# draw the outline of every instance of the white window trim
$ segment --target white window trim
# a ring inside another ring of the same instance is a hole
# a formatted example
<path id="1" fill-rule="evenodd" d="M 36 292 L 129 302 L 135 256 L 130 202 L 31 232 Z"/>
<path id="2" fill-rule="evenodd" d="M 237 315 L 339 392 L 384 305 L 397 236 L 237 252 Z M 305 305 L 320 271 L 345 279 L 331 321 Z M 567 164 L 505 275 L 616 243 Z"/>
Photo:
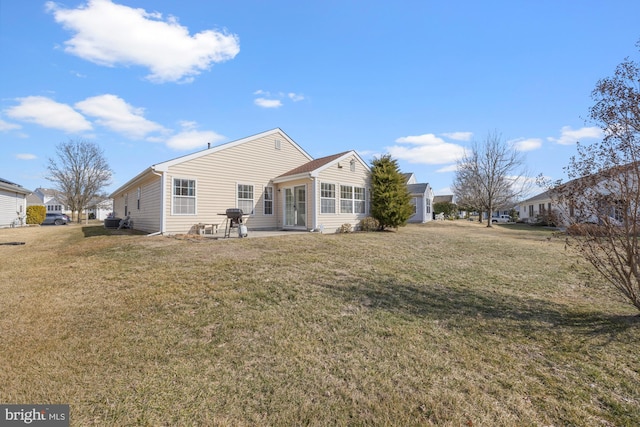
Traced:
<path id="1" fill-rule="evenodd" d="M 355 184 L 341 184 L 338 186 L 340 195 L 339 200 L 339 204 L 340 214 L 347 215 L 363 215 L 367 213 L 367 191 L 366 187 L 362 187 Z M 342 187 L 351 187 L 351 199 L 342 198 Z M 351 203 L 351 212 L 342 212 L 342 201 L 347 201 L 348 199 Z M 364 212 L 356 212 L 355 205 L 356 207 L 356 202 L 362 202 L 364 206 Z M 361 189 L 364 199 L 356 199 L 356 189 Z"/>
<path id="2" fill-rule="evenodd" d="M 275 202 L 274 187 L 270 185 L 268 185 L 263 188 L 263 212 L 262 212 L 264 216 L 271 216 L 275 215 Z M 266 195 L 266 191 L 269 187 L 271 190 L 271 200 L 270 198 L 271 206 L 271 213 L 269 214 L 266 213 L 266 204 L 267 200 L 265 196 Z M 255 194 L 255 189 L 254 192 Z"/>
<path id="3" fill-rule="evenodd" d="M 354 197 L 353 185 L 347 184 L 340 184 L 339 187 L 339 213 L 345 215 L 352 215 L 354 212 L 354 205 L 353 201 L 354 201 L 353 197 Z M 343 198 L 343 193 L 342 189 L 343 187 L 352 189 L 351 190 L 351 198 Z M 342 208 L 343 204 L 343 201 L 349 201 L 351 206 L 350 207 L 350 212 L 343 212 Z"/>
<path id="4" fill-rule="evenodd" d="M 367 214 L 367 196 L 366 187 L 362 187 L 356 186 L 354 184 L 353 189 L 353 213 L 357 215 Z M 364 208 L 364 212 L 356 212 L 355 208 L 356 202 L 360 202 L 362 203 Z M 363 199 L 357 199 L 355 198 L 356 192 L 356 188 L 363 190 L 361 192 L 364 197 Z"/>
<path id="5" fill-rule="evenodd" d="M 177 216 L 193 216 L 197 215 L 197 211 L 198 203 L 197 201 L 198 189 L 199 188 L 197 179 L 193 178 L 181 177 L 171 177 L 171 214 Z M 177 196 L 174 194 L 175 186 L 175 180 L 185 180 L 194 182 L 195 192 L 195 196 Z M 194 200 L 194 213 L 175 213 L 175 197 L 192 197 Z"/>
<path id="6" fill-rule="evenodd" d="M 335 215 L 339 214 L 339 195 L 338 197 L 339 186 L 337 183 L 331 182 L 321 182 L 320 189 L 320 213 L 323 215 Z M 334 204 L 334 212 L 322 212 L 322 200 L 324 199 L 329 200 L 333 200 Z M 330 198 L 331 197 L 322 197 L 322 184 L 333 185 L 334 187 L 333 189 L 334 197 Z"/>
<path id="7" fill-rule="evenodd" d="M 243 210 L 243 215 L 255 216 L 255 197 L 256 185 L 252 183 L 242 182 L 236 182 L 235 191 L 236 204 L 236 208 L 240 208 L 240 203 L 238 203 L 242 200 L 244 201 L 251 200 L 252 212 L 248 213 Z M 240 185 L 249 186 L 253 187 L 252 188 L 252 198 L 250 199 L 240 199 L 238 196 L 238 188 Z"/>

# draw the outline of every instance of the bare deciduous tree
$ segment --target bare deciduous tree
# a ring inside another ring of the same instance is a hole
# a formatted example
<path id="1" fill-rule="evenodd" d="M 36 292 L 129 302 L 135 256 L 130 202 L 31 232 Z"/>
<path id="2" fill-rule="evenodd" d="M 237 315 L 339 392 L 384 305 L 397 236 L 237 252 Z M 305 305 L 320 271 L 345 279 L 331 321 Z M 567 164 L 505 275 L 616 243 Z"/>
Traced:
<path id="1" fill-rule="evenodd" d="M 513 147 L 503 141 L 501 135 L 496 132 L 491 132 L 482 144 L 474 143 L 470 151 L 467 151 L 459 162 L 453 186 L 458 204 L 472 207 L 480 211 L 488 212 L 487 227 L 492 227 L 491 216 L 495 208 L 512 207 L 522 195 L 526 193 L 529 189 L 524 156 Z"/>
<path id="2" fill-rule="evenodd" d="M 640 249 L 638 239 L 640 232 L 640 65 L 628 58 L 617 67 L 613 76 L 599 80 L 591 95 L 595 102 L 589 112 L 589 118 L 602 129 L 604 137 L 600 142 L 587 146 L 578 144 L 576 156 L 572 157 L 565 170 L 572 180 L 565 184 L 557 186 L 551 190 L 565 223 L 569 224 L 567 240 L 570 246 L 577 250 L 601 275 L 627 298 L 640 311 Z"/>
<path id="3" fill-rule="evenodd" d="M 95 197 L 100 193 L 101 189 L 110 183 L 112 172 L 104 156 L 102 149 L 96 143 L 76 140 L 72 140 L 66 143 L 59 144 L 56 148 L 57 159 L 49 158 L 48 166 L 49 176 L 46 178 L 56 184 L 57 188 L 62 194 L 72 213 L 78 212 L 77 219 L 80 223 L 80 213 L 87 206 L 91 199 Z"/>

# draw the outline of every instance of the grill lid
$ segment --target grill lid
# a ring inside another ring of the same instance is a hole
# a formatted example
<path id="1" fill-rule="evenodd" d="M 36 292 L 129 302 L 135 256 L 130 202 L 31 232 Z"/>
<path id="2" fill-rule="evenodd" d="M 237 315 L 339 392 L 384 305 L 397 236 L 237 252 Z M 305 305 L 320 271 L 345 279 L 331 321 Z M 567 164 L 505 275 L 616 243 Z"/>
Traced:
<path id="1" fill-rule="evenodd" d="M 237 219 L 242 217 L 243 216 L 243 212 L 242 209 L 236 208 L 230 208 L 226 210 L 226 214 L 227 218 Z"/>

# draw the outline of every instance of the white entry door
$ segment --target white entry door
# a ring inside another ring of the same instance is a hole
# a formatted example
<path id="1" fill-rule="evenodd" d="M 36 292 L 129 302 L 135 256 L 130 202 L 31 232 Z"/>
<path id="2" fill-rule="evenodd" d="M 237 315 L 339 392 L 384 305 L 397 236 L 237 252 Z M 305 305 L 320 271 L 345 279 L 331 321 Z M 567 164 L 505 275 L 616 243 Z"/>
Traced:
<path id="1" fill-rule="evenodd" d="M 306 227 L 306 186 L 297 186 L 295 187 L 285 189 L 285 218 L 284 225 L 288 227 Z"/>

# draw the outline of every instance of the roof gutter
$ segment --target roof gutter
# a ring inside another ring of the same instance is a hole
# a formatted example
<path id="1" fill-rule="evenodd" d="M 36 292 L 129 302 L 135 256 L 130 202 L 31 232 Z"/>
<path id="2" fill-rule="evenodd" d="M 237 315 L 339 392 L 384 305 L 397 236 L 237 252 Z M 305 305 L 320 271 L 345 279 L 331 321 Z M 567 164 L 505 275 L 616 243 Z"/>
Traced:
<path id="1" fill-rule="evenodd" d="M 273 183 L 277 183 L 277 184 L 296 180 L 314 178 L 318 175 L 312 172 L 305 172 L 299 174 L 283 176 L 282 177 L 278 177 L 272 180 Z"/>

